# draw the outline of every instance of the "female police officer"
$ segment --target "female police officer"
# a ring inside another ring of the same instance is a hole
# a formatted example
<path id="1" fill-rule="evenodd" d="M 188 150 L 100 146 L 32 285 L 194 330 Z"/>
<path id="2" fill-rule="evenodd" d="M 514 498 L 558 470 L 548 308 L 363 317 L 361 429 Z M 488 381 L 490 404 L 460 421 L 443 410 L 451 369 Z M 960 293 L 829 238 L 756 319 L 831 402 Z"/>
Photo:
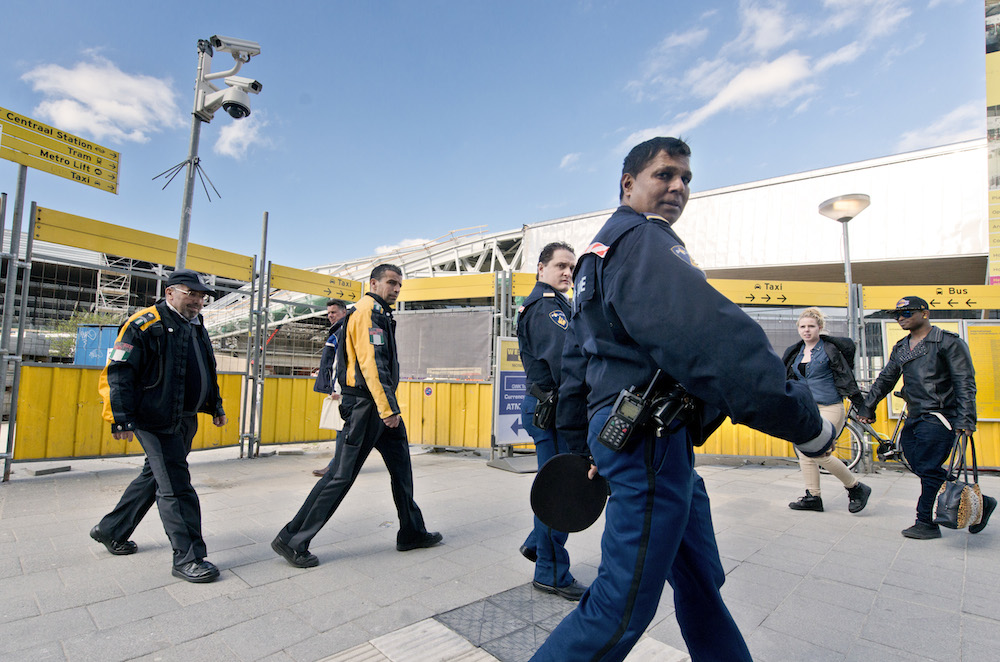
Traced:
<path id="1" fill-rule="evenodd" d="M 534 441 L 539 468 L 554 455 L 569 451 L 565 443 L 559 439 L 555 429 L 555 408 L 564 342 L 571 310 L 565 294 L 571 288 L 575 254 L 569 244 L 555 242 L 545 245 L 539 256 L 536 285 L 519 310 L 517 330 L 521 359 L 526 373 L 527 391 L 521 408 L 522 424 Z M 539 589 L 573 601 L 579 600 L 586 588 L 574 579 L 570 572 L 570 560 L 564 546 L 568 534 L 552 530 L 535 517 L 533 530 L 521 548 L 522 555 L 536 563 L 533 585 Z"/>

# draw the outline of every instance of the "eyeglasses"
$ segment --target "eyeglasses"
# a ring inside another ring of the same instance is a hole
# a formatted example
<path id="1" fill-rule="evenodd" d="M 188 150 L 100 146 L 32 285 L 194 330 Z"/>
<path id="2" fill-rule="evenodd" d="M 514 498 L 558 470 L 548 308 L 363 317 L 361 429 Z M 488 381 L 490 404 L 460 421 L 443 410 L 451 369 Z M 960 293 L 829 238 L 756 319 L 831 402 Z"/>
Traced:
<path id="1" fill-rule="evenodd" d="M 897 320 L 901 318 L 905 318 L 907 319 L 911 317 L 918 312 L 922 311 L 910 310 L 901 310 L 899 311 L 895 311 L 892 313 L 892 317 Z"/>
<path id="2" fill-rule="evenodd" d="M 205 294 L 196 292 L 189 290 L 182 289 L 176 286 L 172 286 L 173 290 L 194 299 L 200 298 L 204 302 L 208 302 L 209 296 Z"/>

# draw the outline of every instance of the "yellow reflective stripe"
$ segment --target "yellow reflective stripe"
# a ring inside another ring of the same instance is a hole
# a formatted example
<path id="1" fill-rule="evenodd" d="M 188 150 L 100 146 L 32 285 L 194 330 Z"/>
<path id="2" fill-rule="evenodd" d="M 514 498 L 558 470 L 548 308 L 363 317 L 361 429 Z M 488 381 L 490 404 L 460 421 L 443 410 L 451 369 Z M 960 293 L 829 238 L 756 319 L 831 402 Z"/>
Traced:
<path id="1" fill-rule="evenodd" d="M 114 414 L 111 403 L 110 384 L 109 385 L 107 374 L 110 361 L 106 361 L 99 378 L 98 390 L 102 401 L 102 416 L 107 422 L 111 423 L 115 422 Z M 139 327 L 143 332 L 160 319 L 159 311 L 154 306 L 150 306 L 135 313 L 122 325 L 116 338 L 116 343 L 121 341 L 125 332 L 133 322 L 136 319 L 151 313 L 153 314 L 152 318 Z"/>

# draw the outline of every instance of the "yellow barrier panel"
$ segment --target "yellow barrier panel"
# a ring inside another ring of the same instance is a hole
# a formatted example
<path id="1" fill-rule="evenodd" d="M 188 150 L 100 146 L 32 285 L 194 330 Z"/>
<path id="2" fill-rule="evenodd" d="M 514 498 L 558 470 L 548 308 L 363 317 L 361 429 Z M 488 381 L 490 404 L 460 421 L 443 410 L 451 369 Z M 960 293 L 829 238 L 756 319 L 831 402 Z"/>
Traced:
<path id="1" fill-rule="evenodd" d="M 492 384 L 470 383 L 415 382 L 404 382 L 399 385 L 397 395 L 410 443 L 454 447 L 490 449 L 491 426 Z"/>
<path id="2" fill-rule="evenodd" d="M 529 296 L 537 281 L 535 273 L 530 273 L 514 272 L 512 280 L 512 295 L 515 297 L 525 297 Z"/>
<path id="3" fill-rule="evenodd" d="M 110 425 L 101 418 L 102 404 L 98 391 L 99 367 L 27 365 L 22 367 L 18 404 L 18 417 L 13 460 L 98 457 L 142 454 L 141 445 L 133 438 L 132 442 L 116 440 L 111 436 Z M 237 445 L 239 441 L 239 425 L 237 417 L 242 376 L 237 374 L 221 374 L 218 379 L 229 418 L 226 426 L 216 428 L 207 415 L 199 415 L 199 429 L 191 447 L 195 450 Z"/>
<path id="4" fill-rule="evenodd" d="M 34 239 L 65 245 L 171 266 L 176 258 L 177 240 L 170 238 L 44 208 L 38 207 Z M 189 244 L 186 267 L 204 273 L 245 281 L 252 280 L 253 258 L 196 244 Z"/>
<path id="5" fill-rule="evenodd" d="M 411 279 L 404 280 L 398 301 L 405 302 L 485 298 L 493 299 L 494 295 L 497 274 L 490 273 L 429 278 Z"/>

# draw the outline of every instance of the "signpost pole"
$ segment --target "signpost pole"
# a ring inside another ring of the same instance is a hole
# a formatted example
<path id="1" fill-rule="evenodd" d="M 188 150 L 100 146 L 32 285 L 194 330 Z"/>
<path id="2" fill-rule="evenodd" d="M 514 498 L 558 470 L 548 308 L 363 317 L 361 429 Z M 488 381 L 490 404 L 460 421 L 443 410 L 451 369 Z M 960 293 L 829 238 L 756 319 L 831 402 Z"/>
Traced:
<path id="1" fill-rule="evenodd" d="M 6 397 L 8 362 L 19 358 L 10 354 L 10 335 L 13 319 L 14 301 L 16 293 L 24 197 L 26 188 L 27 166 L 20 164 L 18 170 L 18 176 L 13 211 L 7 275 L 4 290 L 4 296 L 0 337 L 0 386 L 4 395 L 4 402 L 0 402 L 0 414 L 3 410 Z M 9 480 L 12 446 L 12 436 L 8 435 L 7 447 L 4 455 L 3 482 Z M 15 419 L 14 412 L 17 403 L 12 397 L 8 414 L 11 425 Z"/>
<path id="2" fill-rule="evenodd" d="M 198 165 L 198 148 L 202 121 L 196 114 L 192 114 L 192 125 L 184 192 L 176 260 L 175 261 L 175 269 L 181 269 L 185 267 L 192 208 L 195 176 Z"/>

